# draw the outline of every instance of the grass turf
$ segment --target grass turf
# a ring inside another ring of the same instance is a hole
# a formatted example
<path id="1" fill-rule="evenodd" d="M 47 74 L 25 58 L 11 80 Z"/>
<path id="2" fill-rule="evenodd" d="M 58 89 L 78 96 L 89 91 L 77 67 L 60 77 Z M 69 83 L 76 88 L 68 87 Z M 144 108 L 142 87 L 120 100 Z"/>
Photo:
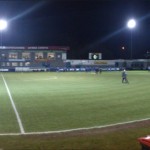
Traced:
<path id="1" fill-rule="evenodd" d="M 136 72 L 128 72 L 129 80 L 130 84 L 121 84 L 121 72 L 103 72 L 102 74 L 98 75 L 82 72 L 84 73 L 9 73 L 3 74 L 11 93 L 24 126 L 26 132 L 30 132 L 59 130 L 105 125 L 114 123 L 123 122 L 139 119 L 145 118 L 149 118 L 149 107 L 150 103 L 149 98 L 149 93 L 150 83 L 149 76 L 150 76 L 149 72 Z M 5 95 L 7 95 L 5 90 L 3 89 Z M 3 120 L 5 120 L 5 115 L 3 115 Z M 9 109 L 12 109 L 9 103 Z M 13 116 L 12 118 L 8 120 L 14 120 Z M 8 102 L 8 95 L 7 98 L 7 104 Z"/>
<path id="2" fill-rule="evenodd" d="M 149 126 L 141 128 L 136 128 L 121 130 L 103 133 L 92 134 L 82 135 L 78 135 L 74 136 L 70 135 L 66 136 L 59 134 L 56 136 L 43 135 L 25 136 L 0 136 L 0 149 L 3 150 L 67 150 L 94 150 L 128 150 L 139 150 L 142 148 L 137 140 L 140 136 L 147 135 L 147 132 L 150 131 Z"/>
<path id="3" fill-rule="evenodd" d="M 149 118 L 149 94 L 150 82 L 149 78 L 150 74 L 146 71 L 128 71 L 128 77 L 130 84 L 121 84 L 121 72 L 104 72 L 98 75 L 91 73 L 50 73 L 46 72 L 42 73 L 2 73 L 7 83 L 19 113 L 25 129 L 25 132 L 50 131 L 85 127 L 98 126 L 144 118 Z M 62 148 L 67 149 L 105 149 L 109 150 L 118 149 L 130 149 L 134 150 L 140 147 L 137 141 L 137 138 L 149 132 L 149 127 L 141 129 L 130 129 L 126 131 L 120 131 L 105 134 L 76 137 L 68 137 L 46 138 L 42 136 L 38 137 L 23 136 L 10 136 L 0 137 L 0 144 L 2 148 L 7 149 L 47 149 L 58 149 Z M 0 129 L 0 133 L 6 133 L 19 132 L 18 125 L 7 93 L 1 77 L 0 82 L 0 87 L 1 95 L 0 93 L 1 114 L 0 118 L 1 122 Z"/>

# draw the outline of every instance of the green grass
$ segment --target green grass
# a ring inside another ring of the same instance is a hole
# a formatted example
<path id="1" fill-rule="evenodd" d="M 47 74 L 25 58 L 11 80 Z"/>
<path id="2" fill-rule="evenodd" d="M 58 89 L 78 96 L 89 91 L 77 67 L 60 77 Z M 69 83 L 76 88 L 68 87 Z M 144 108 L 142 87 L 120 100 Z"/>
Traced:
<path id="1" fill-rule="evenodd" d="M 0 80 L 0 133 L 4 133 L 7 132 L 5 133 L 15 132 L 19 132 L 19 129 L 18 124 L 16 120 L 16 115 L 15 117 L 14 111 L 9 100 L 9 98 L 5 88 L 3 84 L 3 82 L 4 81 Z"/>
<path id="2" fill-rule="evenodd" d="M 130 84 L 121 84 L 121 72 L 104 72 L 98 75 L 91 73 L 82 72 L 72 73 L 52 73 L 48 72 L 38 73 L 2 73 L 6 81 L 16 106 L 24 126 L 25 132 L 37 132 L 61 130 L 79 128 L 98 126 L 130 121 L 146 118 L 150 118 L 149 109 L 150 103 L 149 99 L 150 99 L 149 91 L 150 87 L 150 73 L 146 71 L 128 71 L 128 77 Z M 0 81 L 0 113 L 4 115 L 0 115 L 0 133 L 19 133 L 19 127 L 12 107 L 3 81 L 1 76 Z M 104 137 L 81 137 L 75 140 L 77 145 L 87 140 L 90 144 L 92 139 L 93 142 L 98 142 L 100 138 L 106 139 L 104 134 Z M 119 135 L 112 134 L 112 136 L 118 136 L 125 133 L 117 133 Z M 70 139 L 66 138 L 67 141 L 71 143 Z M 111 144 L 114 144 L 112 140 Z M 88 142 L 86 142 L 87 146 Z"/>
<path id="3" fill-rule="evenodd" d="M 150 117 L 149 112 L 149 106 L 150 104 L 149 97 L 150 82 L 149 78 L 150 74 L 147 72 L 129 72 L 129 78 L 130 84 L 121 84 L 121 72 L 106 72 L 99 75 L 88 73 L 12 73 L 4 74 L 5 79 L 11 92 L 12 96 L 20 115 L 26 132 L 40 131 L 62 130 L 67 129 L 78 128 L 96 126 L 105 125 L 114 123 L 123 122 Z"/>

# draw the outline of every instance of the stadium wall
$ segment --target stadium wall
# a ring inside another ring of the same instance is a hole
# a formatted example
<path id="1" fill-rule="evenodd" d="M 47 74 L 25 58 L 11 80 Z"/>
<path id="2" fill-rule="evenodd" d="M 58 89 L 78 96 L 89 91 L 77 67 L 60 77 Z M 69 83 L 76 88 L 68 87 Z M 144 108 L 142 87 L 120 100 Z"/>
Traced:
<path id="1" fill-rule="evenodd" d="M 103 68 L 107 69 L 105 68 L 125 68 L 131 70 L 144 70 L 150 68 L 150 60 L 148 59 L 136 59 L 128 60 L 121 59 L 117 60 L 66 60 L 66 63 L 70 64 L 71 67 L 98 67 L 103 69 Z"/>
<path id="2" fill-rule="evenodd" d="M 27 47 L 23 46 L 16 47 L 10 46 L 4 46 L 0 47 L 0 71 L 6 72 L 7 71 L 81 71 L 94 70 L 98 68 L 102 69 L 103 70 L 119 70 L 125 68 L 131 70 L 143 70 L 150 69 L 150 59 L 139 59 L 127 60 L 123 59 L 115 60 L 85 60 L 71 60 L 67 59 L 67 52 L 70 48 L 69 47 L 59 46 L 31 46 Z"/>

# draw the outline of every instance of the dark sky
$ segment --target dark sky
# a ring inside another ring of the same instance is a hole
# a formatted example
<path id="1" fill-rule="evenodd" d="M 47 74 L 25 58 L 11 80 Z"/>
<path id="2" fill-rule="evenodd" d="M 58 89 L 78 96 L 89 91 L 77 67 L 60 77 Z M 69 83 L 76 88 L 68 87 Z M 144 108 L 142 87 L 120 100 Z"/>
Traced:
<path id="1" fill-rule="evenodd" d="M 132 48 L 133 58 L 145 58 L 144 55 L 147 51 L 150 51 L 150 0 L 81 0 L 49 0 L 45 1 L 31 0 L 17 0 L 19 1 L 11 0 L 9 1 L 5 0 L 0 2 L 0 18 L 6 18 L 9 22 L 7 30 L 2 32 L 2 41 L 3 45 L 8 46 L 69 46 L 71 51 L 68 51 L 68 59 L 88 59 L 88 53 L 93 52 L 101 52 L 103 59 L 118 59 L 123 58 L 127 59 L 130 58 L 131 46 L 131 31 L 126 26 L 128 19 L 133 18 L 137 19 L 137 24 L 136 28 L 132 30 Z M 122 46 L 124 46 L 126 50 L 121 50 Z"/>

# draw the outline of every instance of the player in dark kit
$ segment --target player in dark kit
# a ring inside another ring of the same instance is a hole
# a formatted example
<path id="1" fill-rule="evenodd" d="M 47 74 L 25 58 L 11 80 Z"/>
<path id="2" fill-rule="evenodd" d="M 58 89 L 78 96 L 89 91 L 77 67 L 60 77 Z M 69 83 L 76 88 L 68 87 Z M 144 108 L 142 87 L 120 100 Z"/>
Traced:
<path id="1" fill-rule="evenodd" d="M 122 83 L 129 83 L 127 78 L 127 74 L 126 70 L 123 70 L 122 75 Z"/>

